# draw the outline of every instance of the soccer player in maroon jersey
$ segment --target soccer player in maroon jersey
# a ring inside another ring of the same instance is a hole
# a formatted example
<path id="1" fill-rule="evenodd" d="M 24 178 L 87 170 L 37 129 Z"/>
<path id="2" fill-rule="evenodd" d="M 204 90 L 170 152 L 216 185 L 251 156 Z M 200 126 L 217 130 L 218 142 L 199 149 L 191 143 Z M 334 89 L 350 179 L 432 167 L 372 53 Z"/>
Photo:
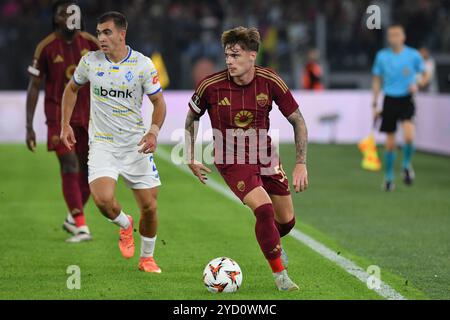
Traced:
<path id="1" fill-rule="evenodd" d="M 47 142 L 48 151 L 55 151 L 59 161 L 61 174 L 63 195 L 69 211 L 68 215 L 63 224 L 64 229 L 73 234 L 67 241 L 72 242 L 78 242 L 92 239 L 85 221 L 83 208 L 90 196 L 90 192 L 87 177 L 88 129 L 90 103 L 89 88 L 84 88 L 80 91 L 71 124 L 72 124 L 78 142 L 74 151 L 67 149 L 60 140 L 61 104 L 63 92 L 82 56 L 89 51 L 98 49 L 96 38 L 85 32 L 78 30 L 70 30 L 66 22 L 69 16 L 66 9 L 75 2 L 71 1 L 57 1 L 53 6 L 53 25 L 54 31 L 38 44 L 34 54 L 32 65 L 28 67 L 30 78 L 27 94 L 26 109 L 26 143 L 29 150 L 36 152 L 36 139 L 33 127 L 33 120 L 41 83 L 45 78 L 45 107 L 46 123 L 48 127 Z"/>
<path id="2" fill-rule="evenodd" d="M 277 104 L 281 112 L 293 126 L 296 146 L 296 164 L 292 175 L 293 183 L 296 192 L 304 191 L 308 185 L 306 163 L 307 141 L 307 131 L 305 122 L 296 102 L 285 83 L 274 71 L 255 65 L 260 39 L 259 32 L 254 28 L 239 27 L 222 33 L 222 43 L 225 52 L 226 70 L 212 75 L 200 82 L 190 102 L 185 127 L 188 166 L 203 184 L 210 169 L 195 160 L 194 151 L 196 129 L 199 119 L 204 113 L 208 112 L 213 130 L 214 142 L 214 159 L 215 165 L 229 187 L 239 198 L 246 205 L 254 212 L 256 219 L 255 233 L 258 243 L 272 270 L 277 288 L 282 291 L 298 290 L 298 286 L 289 278 L 286 270 L 287 264 L 287 256 L 280 244 L 280 238 L 288 234 L 295 224 L 295 218 L 288 180 L 277 155 L 271 144 L 271 138 L 266 134 L 270 124 L 269 117 L 273 101 Z"/>

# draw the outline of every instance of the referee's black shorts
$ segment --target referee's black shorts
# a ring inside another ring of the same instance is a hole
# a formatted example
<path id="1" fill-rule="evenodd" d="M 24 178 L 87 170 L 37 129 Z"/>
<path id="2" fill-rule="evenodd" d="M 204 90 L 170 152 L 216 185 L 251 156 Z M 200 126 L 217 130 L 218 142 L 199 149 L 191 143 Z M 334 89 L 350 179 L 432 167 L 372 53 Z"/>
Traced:
<path id="1" fill-rule="evenodd" d="M 415 113 L 415 106 L 413 97 L 410 95 L 403 97 L 395 97 L 385 96 L 383 105 L 383 109 L 381 114 L 382 118 L 382 121 L 380 129 L 381 132 L 391 133 L 396 132 L 397 126 L 397 122 L 400 121 L 410 120 L 414 117 Z"/>

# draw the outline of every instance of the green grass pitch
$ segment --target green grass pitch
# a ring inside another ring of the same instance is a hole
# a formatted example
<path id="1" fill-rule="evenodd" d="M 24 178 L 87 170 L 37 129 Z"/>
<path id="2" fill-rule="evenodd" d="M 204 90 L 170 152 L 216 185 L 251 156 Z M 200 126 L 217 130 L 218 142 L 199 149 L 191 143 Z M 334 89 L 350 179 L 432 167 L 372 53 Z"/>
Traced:
<path id="1" fill-rule="evenodd" d="M 86 208 L 87 221 L 95 240 L 89 243 L 68 244 L 63 241 L 69 236 L 60 228 L 67 211 L 62 198 L 58 165 L 55 155 L 45 151 L 45 145 L 39 145 L 37 154 L 29 153 L 24 145 L 0 145 L 0 227 L 2 238 L 0 242 L 0 299 L 383 299 L 360 281 L 293 238 L 288 236 L 282 239 L 290 259 L 289 274 L 302 287 L 299 292 L 283 293 L 276 291 L 268 265 L 259 250 L 254 234 L 254 217 L 246 207 L 201 184 L 172 164 L 156 156 L 156 162 L 163 182 L 159 198 L 159 230 L 155 255 L 163 274 L 146 274 L 137 270 L 140 240 L 136 232 L 137 255 L 129 260 L 122 259 L 117 246 L 118 229 L 99 214 L 91 199 Z M 380 266 L 382 280 L 409 299 L 450 299 L 450 158 L 417 153 L 414 160 L 418 183 L 411 187 L 403 186 L 397 174 L 397 190 L 390 194 L 381 192 L 382 173 L 367 172 L 360 169 L 361 156 L 355 146 L 310 145 L 309 152 L 310 189 L 306 193 L 293 195 L 298 223 L 296 227 L 364 268 L 372 264 Z M 239 263 L 243 272 L 243 287 L 235 294 L 209 294 L 201 282 L 203 268 L 211 258 L 228 255 Z M 117 196 L 125 211 L 133 215 L 136 221 L 139 215 L 131 192 L 120 182 L 117 189 Z M 67 290 L 67 268 L 75 264 L 81 269 L 81 290 Z M 294 160 L 294 146 L 283 144 L 281 151 L 284 167 L 290 177 Z M 222 182 L 216 172 L 211 178 Z M 169 146 L 159 146 L 169 151 Z"/>

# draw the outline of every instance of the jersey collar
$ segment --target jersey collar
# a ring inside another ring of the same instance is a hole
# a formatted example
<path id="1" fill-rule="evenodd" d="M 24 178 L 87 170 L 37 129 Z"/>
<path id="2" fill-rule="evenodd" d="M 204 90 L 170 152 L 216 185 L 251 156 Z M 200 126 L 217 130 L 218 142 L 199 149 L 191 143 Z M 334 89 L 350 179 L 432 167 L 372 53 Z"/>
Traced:
<path id="1" fill-rule="evenodd" d="M 105 52 L 105 54 L 104 54 L 107 61 L 113 64 L 121 64 L 128 60 L 132 53 L 132 51 L 131 47 L 127 46 L 128 52 L 127 56 L 121 61 L 117 63 L 112 62 L 108 57 Z"/>

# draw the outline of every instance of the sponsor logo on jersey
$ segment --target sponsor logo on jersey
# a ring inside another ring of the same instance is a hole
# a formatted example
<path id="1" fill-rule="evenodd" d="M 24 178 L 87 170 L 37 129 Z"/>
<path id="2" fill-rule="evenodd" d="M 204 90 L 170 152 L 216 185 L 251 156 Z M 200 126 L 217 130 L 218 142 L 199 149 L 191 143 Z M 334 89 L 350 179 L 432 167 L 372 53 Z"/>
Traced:
<path id="1" fill-rule="evenodd" d="M 268 95 L 263 93 L 261 93 L 256 96 L 256 98 L 257 104 L 262 107 L 266 105 L 268 101 Z"/>
<path id="2" fill-rule="evenodd" d="M 128 116 L 134 112 L 131 109 L 122 107 L 112 107 L 113 116 Z"/>
<path id="3" fill-rule="evenodd" d="M 64 58 L 59 54 L 53 59 L 53 63 L 60 63 L 64 62 Z"/>
<path id="4" fill-rule="evenodd" d="M 221 106 L 230 106 L 231 104 L 228 98 L 229 97 L 226 97 L 224 98 L 220 101 L 218 105 Z"/>
<path id="5" fill-rule="evenodd" d="M 100 86 L 101 87 L 94 87 L 94 94 L 103 97 L 122 98 L 130 99 L 133 98 L 132 94 L 133 92 L 127 89 L 126 90 L 126 91 L 121 90 L 109 89 L 104 88 Z"/>
<path id="6" fill-rule="evenodd" d="M 104 72 L 100 71 L 99 72 L 98 71 L 96 75 L 99 77 L 102 77 L 104 74 Z"/>
<path id="7" fill-rule="evenodd" d="M 129 59 L 122 63 L 120 64 L 123 66 L 133 66 L 137 65 L 138 61 L 137 62 L 137 58 L 129 58 Z"/>
<path id="8" fill-rule="evenodd" d="M 252 123 L 254 117 L 252 113 L 250 111 L 244 110 L 242 110 L 236 114 L 234 118 L 235 125 L 241 128 L 247 127 L 250 123 Z"/>
<path id="9" fill-rule="evenodd" d="M 96 132 L 94 136 L 94 139 L 97 141 L 113 142 L 114 138 L 113 138 L 112 134 L 106 133 L 102 133 Z"/>

